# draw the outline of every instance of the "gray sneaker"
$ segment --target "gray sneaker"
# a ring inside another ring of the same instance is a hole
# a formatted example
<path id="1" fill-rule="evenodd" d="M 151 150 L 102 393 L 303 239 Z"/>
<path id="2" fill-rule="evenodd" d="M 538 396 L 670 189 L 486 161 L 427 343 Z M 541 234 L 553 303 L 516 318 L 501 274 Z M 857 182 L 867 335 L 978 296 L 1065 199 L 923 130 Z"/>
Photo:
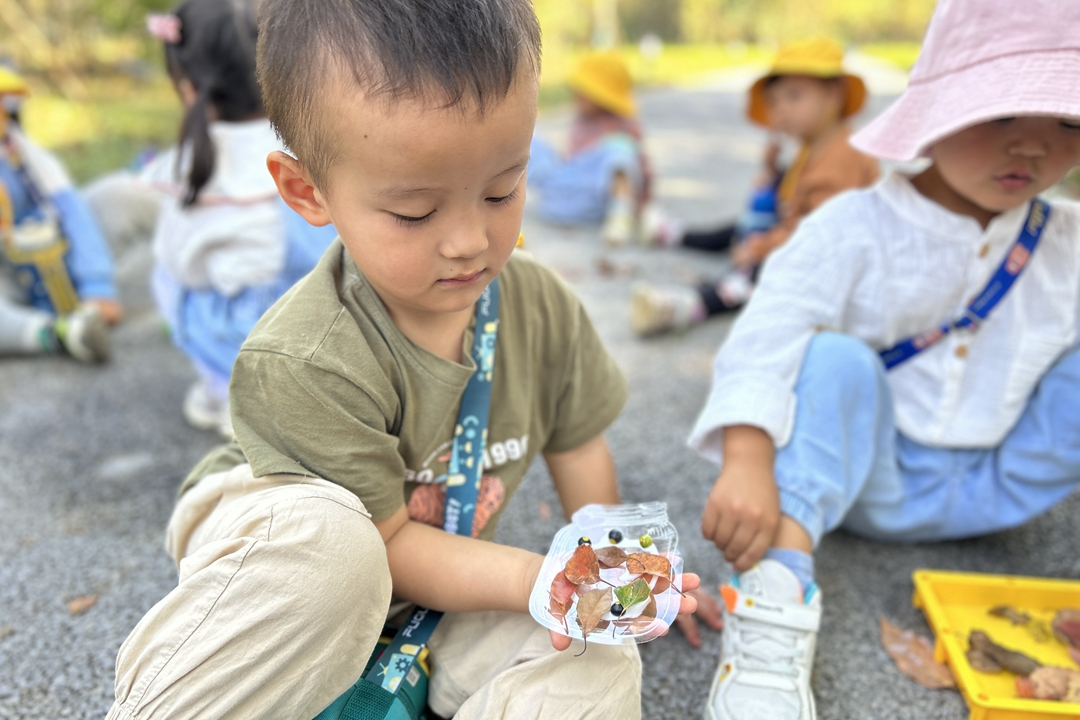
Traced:
<path id="1" fill-rule="evenodd" d="M 83 306 L 69 314 L 60 316 L 55 320 L 53 329 L 64 351 L 76 360 L 86 363 L 100 363 L 108 360 L 111 352 L 111 343 L 107 324 L 94 306 Z"/>

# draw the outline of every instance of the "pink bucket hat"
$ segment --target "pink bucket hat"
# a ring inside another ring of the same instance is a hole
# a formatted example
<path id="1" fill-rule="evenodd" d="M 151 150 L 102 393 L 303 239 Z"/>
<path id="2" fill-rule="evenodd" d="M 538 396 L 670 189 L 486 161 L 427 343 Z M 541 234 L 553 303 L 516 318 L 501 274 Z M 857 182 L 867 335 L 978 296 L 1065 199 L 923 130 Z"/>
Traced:
<path id="1" fill-rule="evenodd" d="M 883 159 L 907 162 L 925 154 L 932 144 L 965 128 L 997 118 L 1028 115 L 1080 118 L 1080 0 L 940 0 L 905 92 L 889 108 L 850 140 L 856 148 Z"/>

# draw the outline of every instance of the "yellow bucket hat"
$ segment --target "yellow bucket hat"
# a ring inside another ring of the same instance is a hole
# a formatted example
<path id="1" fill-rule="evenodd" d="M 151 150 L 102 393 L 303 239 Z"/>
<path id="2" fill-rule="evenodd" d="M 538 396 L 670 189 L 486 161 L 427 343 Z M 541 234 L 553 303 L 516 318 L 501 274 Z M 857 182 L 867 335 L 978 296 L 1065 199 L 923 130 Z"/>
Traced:
<path id="1" fill-rule="evenodd" d="M 626 63 L 614 52 L 592 52 L 581 58 L 568 79 L 570 87 L 602 108 L 622 117 L 631 118 L 637 113 L 632 91 L 633 81 Z"/>
<path id="2" fill-rule="evenodd" d="M 24 79 L 18 74 L 6 67 L 0 65 L 0 94 L 15 94 L 24 95 L 29 93 L 29 87 Z"/>
<path id="3" fill-rule="evenodd" d="M 845 89 L 845 102 L 841 117 L 851 116 L 861 109 L 867 97 L 867 89 L 862 79 L 843 70 L 843 48 L 833 40 L 822 38 L 811 38 L 785 44 L 780 47 L 767 74 L 756 81 L 750 89 L 747 116 L 758 125 L 769 127 L 765 90 L 767 82 L 773 77 L 787 75 L 800 75 L 821 78 L 842 78 Z"/>

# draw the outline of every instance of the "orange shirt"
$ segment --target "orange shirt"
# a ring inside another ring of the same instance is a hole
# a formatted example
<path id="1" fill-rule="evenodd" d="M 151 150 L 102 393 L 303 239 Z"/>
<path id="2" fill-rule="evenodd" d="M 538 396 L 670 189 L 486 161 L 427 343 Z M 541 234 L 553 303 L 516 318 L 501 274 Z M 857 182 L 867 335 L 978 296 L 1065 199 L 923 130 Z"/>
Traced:
<path id="1" fill-rule="evenodd" d="M 807 152 L 803 149 L 788 171 L 779 191 L 779 223 L 764 234 L 771 250 L 785 243 L 803 218 L 831 197 L 845 190 L 869 186 L 879 178 L 880 170 L 876 159 L 858 151 L 849 144 L 851 129 L 845 124 L 822 145 Z"/>

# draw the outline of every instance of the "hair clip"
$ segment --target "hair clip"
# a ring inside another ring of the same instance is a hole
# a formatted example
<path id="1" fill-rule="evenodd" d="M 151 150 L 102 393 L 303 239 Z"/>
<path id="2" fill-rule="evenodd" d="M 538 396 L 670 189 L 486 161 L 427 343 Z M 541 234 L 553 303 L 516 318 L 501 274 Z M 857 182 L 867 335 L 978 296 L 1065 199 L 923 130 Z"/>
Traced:
<path id="1" fill-rule="evenodd" d="M 167 44 L 173 45 L 181 43 L 181 36 L 182 22 L 180 18 L 173 14 L 148 14 L 146 18 L 146 25 L 149 32 L 152 36 Z"/>

